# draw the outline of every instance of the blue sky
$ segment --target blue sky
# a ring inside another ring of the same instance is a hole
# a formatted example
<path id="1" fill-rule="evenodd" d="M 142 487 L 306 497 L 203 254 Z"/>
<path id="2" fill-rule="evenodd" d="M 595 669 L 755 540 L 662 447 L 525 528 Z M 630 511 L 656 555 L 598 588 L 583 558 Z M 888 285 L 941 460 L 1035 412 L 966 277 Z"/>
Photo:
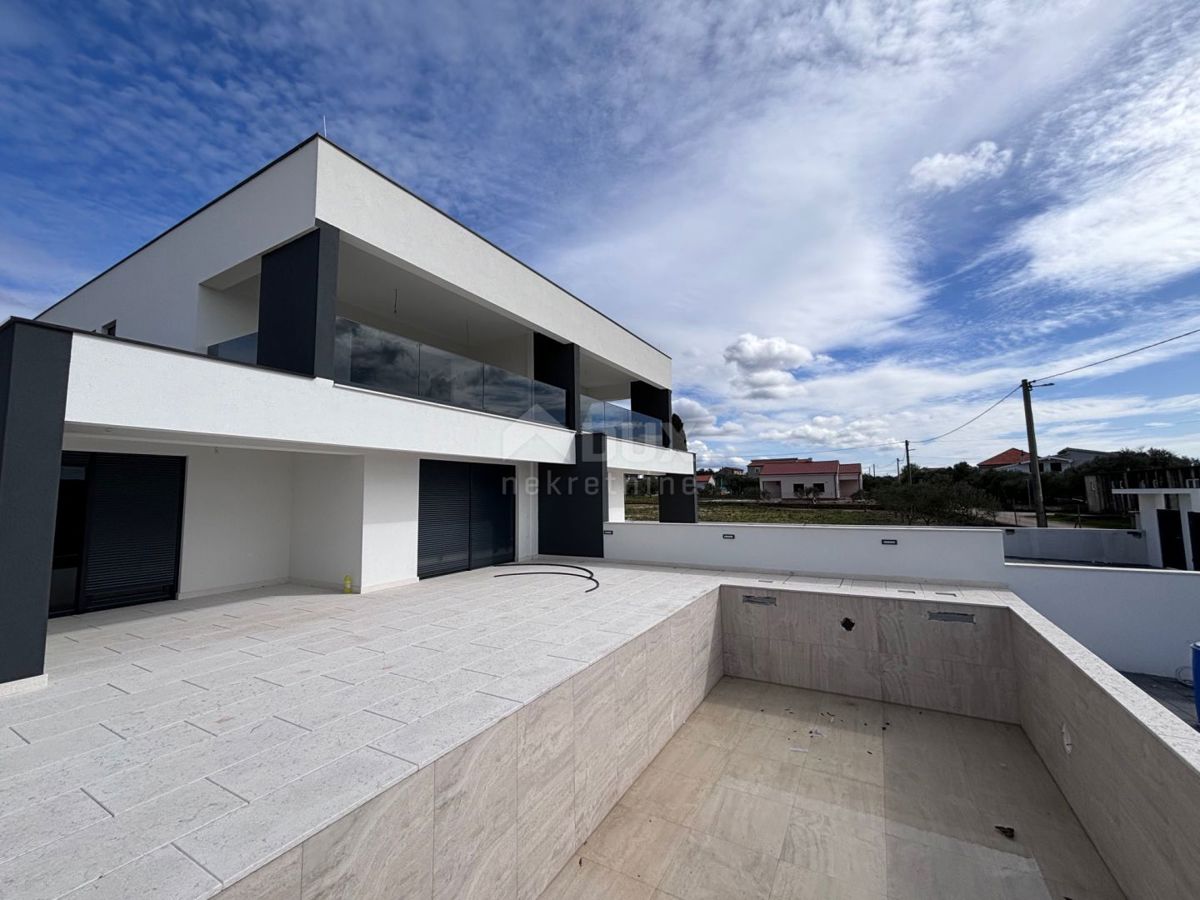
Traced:
<path id="1" fill-rule="evenodd" d="M 774 454 L 836 455 L 892 468 L 896 441 L 927 438 L 963 422 L 1018 383 L 1200 326 L 1200 5 L 1190 2 L 769 3 L 344 2 L 298 11 L 283 3 L 18 3 L 0 0 L 0 314 L 33 314 L 317 129 L 325 116 L 330 137 L 654 342 L 673 356 L 677 402 L 703 464 Z M 1192 338 L 1072 376 L 1036 393 L 1042 449 L 1158 445 L 1200 456 L 1200 339 Z M 918 450 L 913 461 L 929 465 L 980 459 L 1024 440 L 1020 404 L 1015 397 L 972 426 Z"/>

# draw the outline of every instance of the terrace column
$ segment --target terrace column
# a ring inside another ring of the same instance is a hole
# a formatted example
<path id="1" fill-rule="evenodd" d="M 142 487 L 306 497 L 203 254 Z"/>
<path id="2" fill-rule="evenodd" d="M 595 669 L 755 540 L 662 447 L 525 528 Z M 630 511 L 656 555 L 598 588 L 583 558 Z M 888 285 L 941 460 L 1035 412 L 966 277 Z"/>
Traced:
<path id="1" fill-rule="evenodd" d="M 17 320 L 0 327 L 0 624 L 0 695 L 6 693 L 5 684 L 31 679 L 27 686 L 37 686 L 43 676 L 50 588 L 72 333 Z"/>
<path id="2" fill-rule="evenodd" d="M 630 398 L 632 411 L 650 416 L 663 422 L 662 435 L 662 446 L 671 448 L 671 431 L 670 427 L 671 409 L 671 390 L 657 387 L 642 381 L 632 381 Z"/>
<path id="3" fill-rule="evenodd" d="M 580 426 L 579 384 L 580 380 L 580 352 L 577 345 L 570 343 L 562 343 L 540 333 L 534 333 L 534 379 L 564 389 L 566 393 L 566 427 L 577 431 Z"/>
<path id="4" fill-rule="evenodd" d="M 576 461 L 572 464 L 544 463 L 539 465 L 538 529 L 538 553 L 552 555 L 581 556 L 602 558 L 604 554 L 603 528 L 608 512 L 607 444 L 605 435 L 596 433 L 576 434 Z"/>
<path id="5" fill-rule="evenodd" d="M 263 255 L 259 293 L 259 321 L 257 363 L 262 366 L 314 377 L 333 379 L 334 340 L 340 231 L 319 221 L 315 229 Z"/>
<path id="6" fill-rule="evenodd" d="M 660 476 L 659 491 L 659 521 L 674 523 L 698 523 L 698 495 L 696 491 L 694 474 L 672 474 Z"/>

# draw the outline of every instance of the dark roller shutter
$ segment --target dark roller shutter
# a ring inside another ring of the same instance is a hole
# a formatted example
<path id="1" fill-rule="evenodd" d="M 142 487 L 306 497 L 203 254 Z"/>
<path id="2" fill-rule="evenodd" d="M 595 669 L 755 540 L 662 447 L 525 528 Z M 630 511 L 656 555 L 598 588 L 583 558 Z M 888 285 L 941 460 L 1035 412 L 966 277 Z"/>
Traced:
<path id="1" fill-rule="evenodd" d="M 1180 511 L 1176 509 L 1160 509 L 1156 511 L 1162 557 L 1163 568 L 1180 569 L 1187 569 L 1183 531 L 1183 521 Z"/>
<path id="2" fill-rule="evenodd" d="M 510 466 L 471 464 L 470 565 L 472 569 L 513 561 L 515 557 L 515 469 Z"/>
<path id="3" fill-rule="evenodd" d="M 87 518 L 81 608 L 90 609 L 172 598 L 177 592 L 185 459 L 180 457 L 115 454 L 94 454 L 88 474 Z"/>
<path id="4" fill-rule="evenodd" d="M 419 490 L 418 552 L 418 578 L 465 570 L 469 565 L 470 478 L 467 464 L 422 459 L 420 463 Z"/>
<path id="5" fill-rule="evenodd" d="M 1188 517 L 1192 555 L 1192 569 L 1196 570 L 1200 570 L 1200 512 L 1188 511 Z"/>

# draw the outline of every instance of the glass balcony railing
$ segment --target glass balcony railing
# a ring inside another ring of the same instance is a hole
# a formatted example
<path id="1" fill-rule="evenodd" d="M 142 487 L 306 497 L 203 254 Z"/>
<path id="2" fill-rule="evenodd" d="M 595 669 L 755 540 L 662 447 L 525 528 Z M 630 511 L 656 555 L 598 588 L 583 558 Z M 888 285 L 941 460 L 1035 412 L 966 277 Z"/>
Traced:
<path id="1" fill-rule="evenodd" d="M 480 362 L 339 316 L 336 321 L 334 369 L 337 382 L 403 396 L 424 399 L 453 406 L 554 425 L 566 426 L 566 390 L 498 367 Z"/>
<path id="2" fill-rule="evenodd" d="M 658 446 L 664 446 L 664 423 L 655 418 L 612 403 L 581 395 L 580 399 L 581 413 L 581 430 L 605 434 L 611 437 Z"/>
<path id="3" fill-rule="evenodd" d="M 214 358 L 252 364 L 257 364 L 257 349 L 258 333 L 254 332 L 211 345 L 207 349 L 207 355 Z"/>

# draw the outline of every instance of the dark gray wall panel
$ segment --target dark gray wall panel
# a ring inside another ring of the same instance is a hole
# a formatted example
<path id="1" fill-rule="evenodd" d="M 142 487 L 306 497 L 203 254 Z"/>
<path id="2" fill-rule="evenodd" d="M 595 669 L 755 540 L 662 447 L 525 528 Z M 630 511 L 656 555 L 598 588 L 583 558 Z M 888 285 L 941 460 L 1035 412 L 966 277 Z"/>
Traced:
<path id="1" fill-rule="evenodd" d="M 0 587 L 0 683 L 40 675 L 43 670 L 58 487 L 71 345 L 71 333 L 12 320 L 0 329 Z"/>
<path id="2" fill-rule="evenodd" d="M 335 228 L 320 222 L 316 229 L 263 256 L 260 281 L 257 359 L 259 365 L 313 377 L 333 378 L 334 333 L 340 232 Z"/>
<path id="3" fill-rule="evenodd" d="M 604 557 L 603 529 L 608 507 L 607 488 L 606 437 L 602 434 L 576 434 L 576 464 L 540 464 L 539 469 L 538 527 L 540 553 L 556 555 Z"/>
<path id="4" fill-rule="evenodd" d="M 543 334 L 534 333 L 534 379 L 563 389 L 567 392 L 566 427 L 578 430 L 580 409 L 579 401 L 580 353 L 578 345 L 559 342 Z"/>
<path id="5" fill-rule="evenodd" d="M 671 409 L 671 389 L 659 388 L 641 381 L 633 381 L 631 385 L 630 404 L 632 411 L 651 416 L 663 422 L 663 446 L 671 447 L 670 425 Z"/>
<path id="6" fill-rule="evenodd" d="M 694 523 L 698 521 L 698 496 L 696 492 L 694 475 L 665 475 L 660 477 L 659 510 L 659 522 Z"/>

